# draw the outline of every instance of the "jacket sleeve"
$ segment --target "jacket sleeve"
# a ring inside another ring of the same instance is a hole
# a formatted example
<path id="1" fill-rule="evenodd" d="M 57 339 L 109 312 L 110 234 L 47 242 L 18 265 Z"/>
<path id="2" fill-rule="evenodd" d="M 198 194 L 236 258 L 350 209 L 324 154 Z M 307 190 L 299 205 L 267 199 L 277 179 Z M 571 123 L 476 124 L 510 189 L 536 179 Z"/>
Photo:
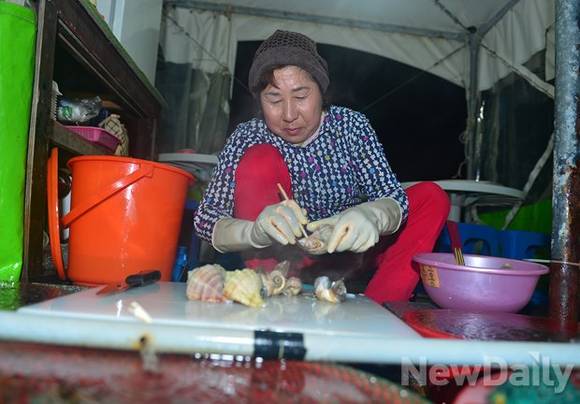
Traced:
<path id="1" fill-rule="evenodd" d="M 218 158 L 218 163 L 212 175 L 212 177 L 205 191 L 201 202 L 194 216 L 194 229 L 197 235 L 204 240 L 211 242 L 213 232 L 215 225 L 220 219 L 232 217 L 234 206 L 235 172 L 243 153 L 247 146 L 244 141 L 244 130 L 240 125 L 229 138 Z"/>

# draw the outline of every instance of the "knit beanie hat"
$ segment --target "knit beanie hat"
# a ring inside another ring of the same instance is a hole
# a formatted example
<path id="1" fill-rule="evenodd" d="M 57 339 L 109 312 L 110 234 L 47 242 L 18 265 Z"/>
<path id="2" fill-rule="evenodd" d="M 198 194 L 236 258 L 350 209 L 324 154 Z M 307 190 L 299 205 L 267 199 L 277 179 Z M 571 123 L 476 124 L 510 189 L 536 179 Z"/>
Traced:
<path id="1" fill-rule="evenodd" d="M 328 69 L 326 61 L 320 56 L 317 50 L 316 43 L 306 36 L 299 33 L 287 31 L 277 30 L 259 46 L 255 54 L 252 65 L 249 72 L 249 86 L 250 90 L 253 94 L 257 94 L 260 79 L 263 73 L 276 66 L 295 65 L 307 71 L 319 85 L 321 93 L 325 93 L 329 83 Z"/>

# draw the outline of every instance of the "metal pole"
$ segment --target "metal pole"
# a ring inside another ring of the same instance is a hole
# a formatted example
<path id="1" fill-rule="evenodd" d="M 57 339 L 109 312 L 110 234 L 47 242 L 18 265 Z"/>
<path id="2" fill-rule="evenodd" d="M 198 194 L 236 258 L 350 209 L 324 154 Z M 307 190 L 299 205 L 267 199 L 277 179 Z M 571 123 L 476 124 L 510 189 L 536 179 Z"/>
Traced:
<path id="1" fill-rule="evenodd" d="M 555 131 L 552 205 L 553 209 L 552 239 L 551 250 L 552 259 L 567 262 L 578 262 L 580 255 L 580 174 L 579 168 L 580 156 L 579 76 L 580 60 L 579 52 L 580 36 L 578 24 L 580 5 L 577 0 L 556 0 L 556 40 L 555 44 L 556 58 Z M 562 325 L 577 322 L 578 289 L 580 277 L 578 268 L 564 264 L 552 264 L 550 275 L 550 316 Z"/>
<path id="2" fill-rule="evenodd" d="M 469 53 L 469 76 L 468 99 L 468 115 L 466 133 L 467 131 L 467 160 L 468 164 L 467 175 L 468 179 L 474 179 L 479 180 L 480 165 L 481 159 L 481 139 L 477 135 L 477 121 L 479 101 L 478 81 L 479 71 L 479 64 L 480 38 L 475 27 L 469 27 L 470 33 L 468 37 Z"/>

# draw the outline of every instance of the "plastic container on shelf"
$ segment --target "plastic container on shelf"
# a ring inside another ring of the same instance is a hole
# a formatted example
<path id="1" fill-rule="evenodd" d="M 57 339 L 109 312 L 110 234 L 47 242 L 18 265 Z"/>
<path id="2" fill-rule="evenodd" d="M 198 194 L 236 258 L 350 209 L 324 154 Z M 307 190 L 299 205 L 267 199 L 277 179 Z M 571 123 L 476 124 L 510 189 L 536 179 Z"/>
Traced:
<path id="1" fill-rule="evenodd" d="M 120 142 L 120 140 L 116 137 L 104 129 L 97 127 L 86 126 L 68 125 L 64 125 L 68 130 L 80 136 L 86 140 L 94 144 L 99 145 L 115 153 L 115 151 Z"/>

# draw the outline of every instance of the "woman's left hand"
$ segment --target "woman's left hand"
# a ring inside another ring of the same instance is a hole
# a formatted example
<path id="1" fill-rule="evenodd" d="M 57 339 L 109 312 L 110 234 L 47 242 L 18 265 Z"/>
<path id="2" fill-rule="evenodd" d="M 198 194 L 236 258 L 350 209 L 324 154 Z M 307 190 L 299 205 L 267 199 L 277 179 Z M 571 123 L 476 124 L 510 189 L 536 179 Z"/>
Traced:
<path id="1" fill-rule="evenodd" d="M 355 207 L 346 210 L 334 216 L 307 224 L 308 231 L 313 231 L 324 225 L 329 225 L 334 227 L 327 244 L 327 252 L 329 253 L 346 251 L 363 252 L 375 245 L 379 238 L 379 231 L 377 227 L 373 222 L 372 218 L 362 210 Z"/>
<path id="2" fill-rule="evenodd" d="M 391 198 L 384 198 L 378 200 L 361 204 L 350 208 L 334 216 L 324 219 L 309 223 L 306 228 L 310 231 L 313 231 L 324 225 L 329 225 L 334 227 L 327 244 L 327 253 L 347 251 L 351 251 L 359 253 L 367 250 L 377 243 L 381 235 L 395 232 L 400 226 L 402 213 L 398 203 Z"/>

